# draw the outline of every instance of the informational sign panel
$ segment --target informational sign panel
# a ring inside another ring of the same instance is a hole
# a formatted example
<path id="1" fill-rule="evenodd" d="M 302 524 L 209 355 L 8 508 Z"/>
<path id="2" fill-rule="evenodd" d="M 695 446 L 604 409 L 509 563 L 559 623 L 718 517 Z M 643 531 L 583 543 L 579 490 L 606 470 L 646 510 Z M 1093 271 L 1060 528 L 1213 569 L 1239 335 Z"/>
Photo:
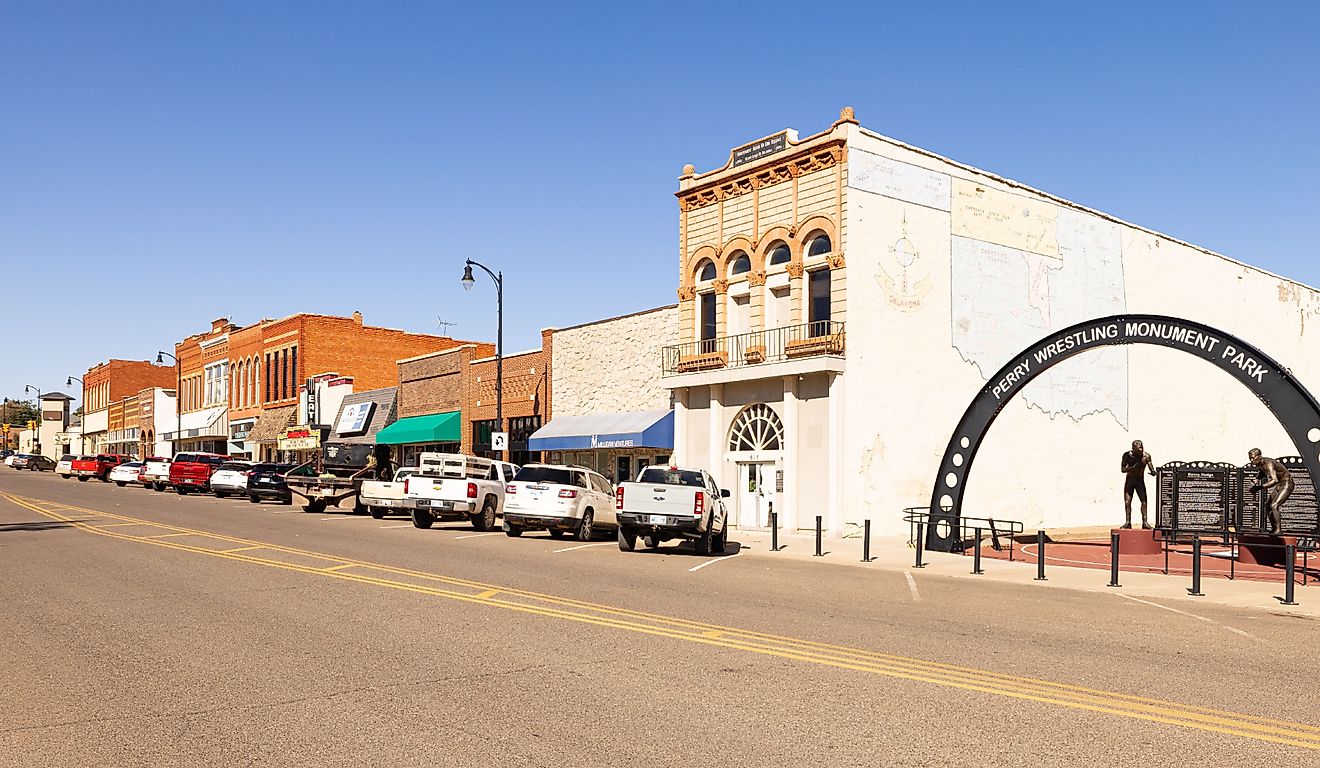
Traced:
<path id="1" fill-rule="evenodd" d="M 504 451 L 508 449 L 508 432 L 491 432 L 491 451 Z"/>
<path id="2" fill-rule="evenodd" d="M 787 145 L 787 132 L 781 132 L 772 136 L 735 149 L 733 153 L 732 167 L 755 161 L 784 150 Z"/>
<path id="3" fill-rule="evenodd" d="M 1231 465 L 1211 462 L 1176 462 L 1160 467 L 1157 474 L 1157 524 L 1161 529 L 1188 533 L 1227 534 L 1232 514 L 1233 489 L 1236 471 Z"/>
<path id="4" fill-rule="evenodd" d="M 1284 534 L 1313 536 L 1320 535 L 1320 503 L 1317 499 L 1310 475 L 1300 457 L 1281 457 L 1277 460 L 1286 467 L 1294 483 L 1294 490 L 1280 510 L 1280 532 Z M 1246 464 L 1239 471 L 1242 491 L 1238 505 L 1237 522 L 1239 533 L 1261 534 L 1267 531 L 1266 515 L 1261 514 L 1264 492 L 1250 493 L 1245 490 L 1264 481 L 1255 465 Z"/>
<path id="5" fill-rule="evenodd" d="M 335 430 L 340 436 L 345 436 L 362 434 L 367 430 L 370 416 L 376 404 L 369 401 L 344 406 Z"/>
<path id="6" fill-rule="evenodd" d="M 320 430 L 306 425 L 300 425 L 287 428 L 282 435 L 277 438 L 277 443 L 279 450 L 291 451 L 313 449 L 320 447 Z"/>

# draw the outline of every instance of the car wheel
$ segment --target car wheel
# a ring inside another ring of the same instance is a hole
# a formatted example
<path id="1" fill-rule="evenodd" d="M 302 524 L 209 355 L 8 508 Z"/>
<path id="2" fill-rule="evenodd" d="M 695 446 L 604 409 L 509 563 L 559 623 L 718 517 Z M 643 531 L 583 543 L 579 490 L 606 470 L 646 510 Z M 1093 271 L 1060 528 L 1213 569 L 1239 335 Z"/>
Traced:
<path id="1" fill-rule="evenodd" d="M 216 490 L 214 492 L 215 496 L 222 499 L 227 497 L 229 493 Z"/>
<path id="2" fill-rule="evenodd" d="M 126 483 L 121 481 L 116 481 L 116 485 L 119 487 L 123 487 L 127 484 Z"/>
<path id="3" fill-rule="evenodd" d="M 310 513 L 323 513 L 327 507 L 327 502 L 322 499 L 317 499 L 313 500 L 309 500 L 307 504 L 303 505 L 303 511 Z"/>
<path id="4" fill-rule="evenodd" d="M 723 554 L 726 550 L 727 544 L 727 522 L 726 527 L 712 538 L 712 548 L 714 552 Z"/>
<path id="5" fill-rule="evenodd" d="M 710 556 L 712 549 L 712 534 L 708 530 L 695 540 L 694 545 L 696 553 L 701 556 Z"/>
<path id="6" fill-rule="evenodd" d="M 561 539 L 565 536 L 565 531 L 558 529 L 549 529 L 548 533 L 552 538 L 557 539 Z"/>
<path id="7" fill-rule="evenodd" d="M 104 483 L 109 483 L 109 473 L 107 472 L 99 476 L 100 481 Z"/>
<path id="8" fill-rule="evenodd" d="M 249 502 L 253 504 L 259 504 L 261 499 L 255 495 L 251 495 L 251 493 L 248 497 Z"/>
<path id="9" fill-rule="evenodd" d="M 165 484 L 160 482 L 152 482 L 151 486 L 155 492 L 163 492 L 165 489 Z"/>
<path id="10" fill-rule="evenodd" d="M 523 533 L 523 529 L 519 527 L 509 526 L 505 525 L 504 531 L 508 537 L 515 538 L 520 537 Z"/>
<path id="11" fill-rule="evenodd" d="M 643 536 L 643 542 L 648 549 L 654 550 L 659 548 L 661 542 L 659 536 L 654 535 Z"/>
<path id="12" fill-rule="evenodd" d="M 283 505 L 292 505 L 293 501 L 291 495 L 290 495 L 280 500 Z"/>
<path id="13" fill-rule="evenodd" d="M 621 551 L 630 552 L 635 550 L 637 536 L 636 532 L 623 526 L 618 526 L 617 533 L 618 546 Z"/>
<path id="14" fill-rule="evenodd" d="M 575 538 L 580 541 L 591 541 L 593 534 L 593 510 L 587 509 L 584 513 L 580 523 L 575 533 Z"/>
<path id="15" fill-rule="evenodd" d="M 413 524 L 416 528 L 423 529 L 427 529 L 431 528 L 434 522 L 434 517 L 431 513 L 420 510 L 413 510 L 411 515 Z"/>
<path id="16" fill-rule="evenodd" d="M 81 475 L 77 477 L 80 482 L 87 482 L 88 478 L 87 476 Z"/>
<path id="17" fill-rule="evenodd" d="M 175 488 L 177 494 L 181 496 L 186 495 L 191 492 L 188 487 L 180 485 Z"/>
<path id="18" fill-rule="evenodd" d="M 478 531 L 489 531 L 494 529 L 496 525 L 496 502 L 492 497 L 487 499 L 482 509 L 478 514 L 471 516 L 470 521 L 474 529 Z"/>
<path id="19" fill-rule="evenodd" d="M 384 518 L 386 514 L 386 509 L 382 507 L 372 506 L 368 506 L 368 510 L 372 518 L 379 520 Z"/>

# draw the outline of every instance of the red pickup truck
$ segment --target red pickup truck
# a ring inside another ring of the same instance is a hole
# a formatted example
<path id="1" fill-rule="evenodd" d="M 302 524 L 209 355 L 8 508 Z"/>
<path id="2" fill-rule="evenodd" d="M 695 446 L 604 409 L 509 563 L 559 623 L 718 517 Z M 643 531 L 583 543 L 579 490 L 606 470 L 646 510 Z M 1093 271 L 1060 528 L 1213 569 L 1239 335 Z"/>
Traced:
<path id="1" fill-rule="evenodd" d="M 109 482 L 108 475 L 114 467 L 132 460 L 130 456 L 119 454 L 80 455 L 71 464 L 71 475 L 77 477 L 80 482 L 86 482 L 90 477 L 95 477 L 104 482 Z"/>
<path id="2" fill-rule="evenodd" d="M 169 468 L 169 482 L 178 494 L 184 495 L 194 490 L 210 492 L 210 477 L 219 466 L 230 460 L 227 455 L 197 452 L 175 454 Z"/>

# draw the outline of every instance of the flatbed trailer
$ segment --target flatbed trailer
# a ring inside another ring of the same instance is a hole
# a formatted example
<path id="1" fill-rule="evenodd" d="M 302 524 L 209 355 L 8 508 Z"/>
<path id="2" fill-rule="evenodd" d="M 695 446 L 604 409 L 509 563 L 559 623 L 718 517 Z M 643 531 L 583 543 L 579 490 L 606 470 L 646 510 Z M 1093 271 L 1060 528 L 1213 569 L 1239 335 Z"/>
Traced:
<path id="1" fill-rule="evenodd" d="M 368 510 L 360 501 L 358 497 L 363 482 L 374 478 L 363 472 L 373 446 L 326 443 L 317 458 L 296 467 L 285 474 L 285 482 L 291 493 L 303 499 L 303 511 L 311 513 L 322 513 L 332 504 L 337 505 L 345 499 L 353 498 L 353 510 L 355 514 L 367 514 Z M 312 469 L 311 474 L 296 474 L 301 470 Z"/>

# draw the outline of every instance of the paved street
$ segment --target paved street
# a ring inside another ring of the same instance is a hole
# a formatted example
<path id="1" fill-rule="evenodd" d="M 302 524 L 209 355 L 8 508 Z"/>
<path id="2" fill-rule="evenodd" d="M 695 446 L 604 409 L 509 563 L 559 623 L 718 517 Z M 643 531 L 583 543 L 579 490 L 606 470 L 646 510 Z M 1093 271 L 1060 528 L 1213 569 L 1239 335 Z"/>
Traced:
<path id="1" fill-rule="evenodd" d="M 669 545 L 659 553 L 620 553 L 610 539 L 587 545 L 532 534 L 516 540 L 454 524 L 419 532 L 403 519 L 303 513 L 300 508 L 167 494 L 5 470 L 0 473 L 0 597 L 4 603 L 0 761 L 3 766 L 761 765 L 1122 765 L 1313 764 L 1320 748 L 1315 619 L 1204 605 L 1194 617 L 1107 595 L 778 558 L 754 546 L 711 560 Z"/>

